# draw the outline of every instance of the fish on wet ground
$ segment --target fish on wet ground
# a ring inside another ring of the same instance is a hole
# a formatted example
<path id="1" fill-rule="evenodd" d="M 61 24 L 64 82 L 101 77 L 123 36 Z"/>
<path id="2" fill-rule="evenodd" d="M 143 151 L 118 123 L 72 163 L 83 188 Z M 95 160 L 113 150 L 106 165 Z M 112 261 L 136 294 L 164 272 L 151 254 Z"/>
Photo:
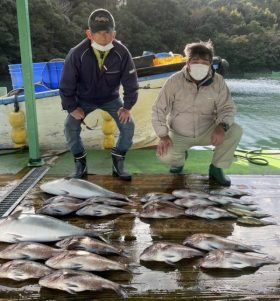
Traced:
<path id="1" fill-rule="evenodd" d="M 259 210 L 259 207 L 252 205 L 245 205 L 237 203 L 230 203 L 228 204 L 224 204 L 222 208 L 226 210 L 229 208 L 235 208 L 242 209 L 250 211 L 255 211 Z"/>
<path id="2" fill-rule="evenodd" d="M 246 216 L 244 216 L 237 219 L 237 221 L 238 224 L 253 226 L 262 226 L 273 225 L 277 225 L 277 223 L 273 221 L 269 221 L 252 217 Z"/>
<path id="3" fill-rule="evenodd" d="M 233 198 L 234 197 L 219 195 L 212 195 L 207 198 L 212 201 L 222 205 L 231 204 L 252 205 L 255 205 L 255 203 L 251 200 Z"/>
<path id="4" fill-rule="evenodd" d="M 65 204 L 68 203 L 75 204 L 79 204 L 85 201 L 84 199 L 77 198 L 61 195 L 57 195 L 46 199 L 43 199 L 43 206 L 50 204 L 56 204 L 61 203 Z"/>
<path id="5" fill-rule="evenodd" d="M 148 247 L 144 250 L 140 256 L 140 260 L 147 261 L 154 261 L 165 262 L 165 263 L 173 265 L 174 263 L 179 261 L 183 259 L 191 258 L 200 256 L 204 256 L 204 252 L 179 244 L 175 243 L 163 242 L 158 242 Z"/>
<path id="6" fill-rule="evenodd" d="M 84 229 L 70 224 L 58 219 L 46 215 L 34 214 L 27 214 L 19 212 L 4 218 L 0 218 L 0 241 L 5 242 L 9 242 L 14 243 L 23 241 L 30 242 L 45 242 L 58 241 L 63 239 L 69 236 L 78 235 L 83 235 L 97 237 L 100 233 L 101 229 L 97 231 L 93 229 Z"/>
<path id="7" fill-rule="evenodd" d="M 112 206 L 120 207 L 130 205 L 134 205 L 133 201 L 129 200 L 121 200 L 110 198 L 105 197 L 101 197 L 97 196 L 99 197 L 93 197 L 88 199 L 87 198 L 85 202 L 88 204 L 100 203 L 101 204 Z"/>
<path id="8" fill-rule="evenodd" d="M 272 215 L 263 212 L 251 211 L 246 209 L 234 207 L 235 206 L 228 206 L 224 208 L 229 212 L 235 214 L 235 215 L 243 217 L 244 216 L 258 218 L 270 217 Z"/>
<path id="9" fill-rule="evenodd" d="M 173 202 L 162 200 L 152 200 L 148 202 L 147 202 L 144 204 L 143 204 L 142 208 L 146 208 L 150 206 L 152 206 L 165 207 L 163 206 L 170 207 L 180 209 L 182 209 L 181 206 L 175 204 L 175 202 Z"/>
<path id="10" fill-rule="evenodd" d="M 247 196 L 251 195 L 251 194 L 245 191 L 240 190 L 231 188 L 222 188 L 220 189 L 215 189 L 210 191 L 211 196 L 212 195 L 216 195 L 232 197 L 238 198 L 243 196 Z"/>
<path id="11" fill-rule="evenodd" d="M 103 289 L 107 289 L 115 291 L 119 296 L 126 298 L 127 294 L 121 285 L 96 275 L 90 273 L 66 269 L 61 269 L 50 274 L 44 277 L 39 280 L 39 285 L 48 288 L 62 290 L 72 294 L 79 292 L 90 290 L 88 291 L 102 291 Z"/>
<path id="12" fill-rule="evenodd" d="M 188 199 L 197 198 L 206 198 L 206 200 L 209 196 L 210 195 L 204 192 L 200 192 L 190 191 L 186 189 L 178 189 L 173 191 L 172 194 L 173 195 L 178 198 L 190 198 Z"/>
<path id="13" fill-rule="evenodd" d="M 131 210 L 126 209 L 112 206 L 95 203 L 93 204 L 87 205 L 76 211 L 76 215 L 81 216 L 99 216 L 97 217 L 103 216 L 119 214 L 124 214 L 133 213 L 133 211 Z"/>
<path id="14" fill-rule="evenodd" d="M 52 257 L 45 262 L 46 265 L 52 268 L 57 269 L 70 269 L 86 271 L 101 271 L 116 270 L 120 270 L 130 272 L 129 267 L 127 264 L 120 263 L 109 259 L 102 256 L 85 251 L 75 250 L 65 250 L 57 255 Z"/>
<path id="15" fill-rule="evenodd" d="M 21 242 L 19 243 L 12 244 L 8 246 L 0 251 L 0 258 L 3 259 L 15 260 L 16 259 L 40 260 L 42 260 L 47 259 L 61 252 L 63 250 L 55 248 L 40 243 L 32 242 Z"/>
<path id="16" fill-rule="evenodd" d="M 57 202 L 59 203 L 53 203 L 47 204 L 37 210 L 36 213 L 41 214 L 53 216 L 63 216 L 71 214 L 75 212 L 85 206 L 88 203 L 83 202 L 79 203 L 74 203 L 68 202 L 70 203 Z"/>
<path id="17" fill-rule="evenodd" d="M 64 249 L 71 250 L 82 250 L 102 255 L 117 254 L 117 255 L 128 256 L 128 255 L 123 249 L 115 247 L 109 244 L 100 241 L 91 237 L 83 236 L 74 236 L 72 237 L 68 237 L 63 240 L 56 243 L 56 246 Z"/>
<path id="18" fill-rule="evenodd" d="M 145 203 L 151 201 L 156 200 L 169 201 L 173 201 L 177 198 L 173 195 L 168 193 L 158 192 L 151 192 L 146 194 L 141 198 L 141 202 Z"/>
<path id="19" fill-rule="evenodd" d="M 243 252 L 258 252 L 258 249 L 260 249 L 260 246 L 251 246 L 229 239 L 217 235 L 205 233 L 197 233 L 197 234 L 190 235 L 192 236 L 186 238 L 183 242 L 183 244 L 191 247 L 207 251 L 215 250 L 216 249 L 233 250 Z"/>
<path id="20" fill-rule="evenodd" d="M 174 201 L 175 204 L 182 207 L 189 208 L 191 207 L 200 205 L 201 206 L 206 206 L 211 205 L 209 206 L 214 206 L 218 205 L 217 203 L 207 199 L 203 198 L 202 198 L 196 197 L 198 198 L 180 198 Z"/>
<path id="21" fill-rule="evenodd" d="M 266 256 L 260 256 L 260 254 L 248 254 L 234 251 L 230 250 L 213 250 L 208 253 L 202 260 L 199 266 L 203 268 L 226 269 L 232 269 L 239 270 L 245 268 L 254 268 L 262 266 L 268 264 L 277 264 L 278 262 L 273 258 Z"/>
<path id="22" fill-rule="evenodd" d="M 127 196 L 108 190 L 100 186 L 85 180 L 73 178 L 63 178 L 43 183 L 40 187 L 41 190 L 47 193 L 55 195 L 63 195 L 77 198 L 86 199 L 97 196 L 104 197 L 119 199 L 124 200 L 128 200 Z"/>
<path id="23" fill-rule="evenodd" d="M 26 280 L 27 279 L 40 278 L 49 274 L 54 270 L 50 268 L 41 263 L 35 262 L 36 261 L 22 260 L 13 260 L 5 263 L 0 266 L 0 278 L 7 278 L 12 279 L 18 281 Z"/>
<path id="24" fill-rule="evenodd" d="M 152 200 L 152 203 L 146 206 L 146 203 L 140 211 L 138 216 L 144 218 L 172 218 L 181 216 L 185 215 L 184 209 L 183 209 L 172 203 L 169 205 L 160 201 L 158 202 L 153 202 Z"/>
<path id="25" fill-rule="evenodd" d="M 230 218 L 237 218 L 237 216 L 224 210 L 223 209 L 212 206 L 194 206 L 185 210 L 185 214 L 188 216 L 192 216 L 204 218 L 209 219 Z"/>

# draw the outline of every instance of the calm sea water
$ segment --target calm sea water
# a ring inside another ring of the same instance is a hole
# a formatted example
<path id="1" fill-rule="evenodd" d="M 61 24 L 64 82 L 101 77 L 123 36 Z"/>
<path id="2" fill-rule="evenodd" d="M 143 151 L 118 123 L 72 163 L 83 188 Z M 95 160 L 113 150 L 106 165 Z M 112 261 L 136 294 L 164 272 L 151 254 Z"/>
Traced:
<path id="1" fill-rule="evenodd" d="M 239 146 L 242 148 L 247 148 L 280 149 L 280 124 L 279 120 L 280 104 L 280 79 L 260 78 L 254 79 L 227 79 L 226 81 L 232 92 L 233 98 L 237 106 L 236 122 L 240 124 L 243 128 L 244 133 Z"/>
<path id="2" fill-rule="evenodd" d="M 249 149 L 261 148 L 264 149 L 280 149 L 280 124 L 279 120 L 280 104 L 280 79 L 264 78 L 243 79 L 225 79 L 232 93 L 233 98 L 237 106 L 236 122 L 240 124 L 243 127 L 244 133 L 239 146 L 240 148 Z M 8 77 L 0 82 L 0 86 L 6 86 L 11 87 Z"/>

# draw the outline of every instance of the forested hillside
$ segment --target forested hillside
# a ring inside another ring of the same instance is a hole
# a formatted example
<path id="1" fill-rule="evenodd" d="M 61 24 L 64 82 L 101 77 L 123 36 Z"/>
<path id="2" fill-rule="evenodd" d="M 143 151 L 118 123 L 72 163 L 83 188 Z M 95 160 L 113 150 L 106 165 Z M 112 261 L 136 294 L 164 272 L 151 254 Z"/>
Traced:
<path id="1" fill-rule="evenodd" d="M 183 54 L 185 43 L 210 39 L 214 42 L 216 54 L 226 58 L 230 63 L 231 72 L 242 72 L 280 70 L 280 0 L 118 0 L 29 0 L 29 8 L 33 58 L 33 62 L 46 61 L 55 58 L 64 58 L 69 49 L 85 37 L 88 16 L 93 9 L 101 7 L 109 9 L 113 14 L 116 20 L 117 38 L 123 42 L 130 50 L 133 56 L 141 55 L 144 49 L 156 52 L 170 51 Z M 15 0 L 0 0 L 1 15 L 0 24 L 0 73 L 6 73 L 8 64 L 20 62 L 20 58 Z"/>

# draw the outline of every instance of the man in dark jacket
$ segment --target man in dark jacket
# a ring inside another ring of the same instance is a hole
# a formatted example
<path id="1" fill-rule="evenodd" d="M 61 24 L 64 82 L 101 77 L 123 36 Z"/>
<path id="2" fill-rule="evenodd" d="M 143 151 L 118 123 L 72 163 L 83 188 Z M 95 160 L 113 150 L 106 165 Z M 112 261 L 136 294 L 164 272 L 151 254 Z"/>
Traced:
<path id="1" fill-rule="evenodd" d="M 97 109 L 101 109 L 108 112 L 114 119 L 120 131 L 119 137 L 115 147 L 112 150 L 113 170 L 113 174 L 123 180 L 131 180 L 131 175 L 124 170 L 124 164 L 125 154 L 131 146 L 134 133 L 134 123 L 130 111 L 137 100 L 138 94 L 138 84 L 136 70 L 131 55 L 126 47 L 116 40 L 115 22 L 113 17 L 110 12 L 104 9 L 99 9 L 92 12 L 88 20 L 88 24 L 89 28 L 86 32 L 87 38 L 70 50 L 65 60 L 60 85 L 60 93 L 63 109 L 68 111 L 68 115 L 65 121 L 65 135 L 68 146 L 74 157 L 75 165 L 75 172 L 72 177 L 81 178 L 87 174 L 86 156 L 86 152 L 80 137 L 81 129 L 81 123 L 87 114 Z M 123 100 L 119 94 L 120 83 L 124 90 L 124 95 Z"/>

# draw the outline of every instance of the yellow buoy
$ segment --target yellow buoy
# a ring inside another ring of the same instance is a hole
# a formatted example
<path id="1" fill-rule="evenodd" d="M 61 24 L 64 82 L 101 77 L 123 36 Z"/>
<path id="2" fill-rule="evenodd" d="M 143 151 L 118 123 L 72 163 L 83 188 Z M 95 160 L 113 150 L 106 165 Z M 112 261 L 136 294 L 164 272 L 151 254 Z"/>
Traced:
<path id="1" fill-rule="evenodd" d="M 105 135 L 103 141 L 103 146 L 105 149 L 109 149 L 114 147 L 115 139 L 114 140 L 114 135 L 110 134 L 112 135 Z"/>
<path id="2" fill-rule="evenodd" d="M 108 113 L 104 111 L 101 112 L 101 113 L 103 120 L 109 121 L 112 120 L 112 116 Z"/>
<path id="3" fill-rule="evenodd" d="M 15 128 L 24 127 L 25 119 L 24 113 L 21 111 L 17 111 L 19 112 L 11 112 L 9 115 L 9 121 L 12 127 Z"/>
<path id="4" fill-rule="evenodd" d="M 113 120 L 107 121 L 104 120 L 102 126 L 102 130 L 104 134 L 104 135 L 108 135 L 113 134 L 115 128 L 115 124 Z"/>
<path id="5" fill-rule="evenodd" d="M 23 111 L 18 111 L 14 112 L 10 112 L 9 117 L 9 121 L 12 127 L 11 136 L 11 138 L 16 147 L 21 147 L 25 145 L 26 145 L 26 141 L 27 135 L 25 127 L 25 116 Z"/>
<path id="6" fill-rule="evenodd" d="M 12 141 L 13 141 L 16 147 L 20 147 L 26 145 L 26 132 L 25 128 L 13 128 L 11 134 Z"/>

